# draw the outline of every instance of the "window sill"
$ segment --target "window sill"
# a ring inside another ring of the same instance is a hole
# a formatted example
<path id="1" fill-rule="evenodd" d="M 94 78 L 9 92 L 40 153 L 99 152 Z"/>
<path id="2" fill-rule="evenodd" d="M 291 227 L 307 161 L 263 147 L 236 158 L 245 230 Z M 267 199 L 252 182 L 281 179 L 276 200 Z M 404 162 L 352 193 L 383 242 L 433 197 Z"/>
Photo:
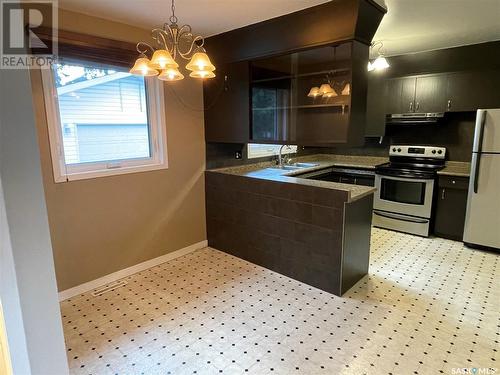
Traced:
<path id="1" fill-rule="evenodd" d="M 85 172 L 80 172 L 72 173 L 56 177 L 55 180 L 56 183 L 62 183 L 81 180 L 92 179 L 103 177 L 115 176 L 120 175 L 153 171 L 168 169 L 168 163 L 160 163 L 158 164 L 154 164 L 138 166 L 125 166 L 116 168 L 112 168 L 100 170 L 96 170 Z"/>

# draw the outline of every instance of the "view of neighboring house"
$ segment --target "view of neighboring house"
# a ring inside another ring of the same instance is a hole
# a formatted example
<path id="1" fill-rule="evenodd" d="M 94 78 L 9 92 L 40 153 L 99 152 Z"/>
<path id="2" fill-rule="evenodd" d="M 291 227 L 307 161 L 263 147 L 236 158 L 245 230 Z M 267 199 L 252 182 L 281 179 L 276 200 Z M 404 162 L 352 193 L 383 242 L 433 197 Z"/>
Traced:
<path id="1" fill-rule="evenodd" d="M 136 76 L 123 72 L 114 72 L 106 75 L 63 85 L 59 84 L 57 88 L 63 138 L 64 150 L 67 163 L 83 163 L 104 160 L 118 160 L 128 158 L 141 158 L 150 156 L 148 133 L 147 111 L 144 78 Z"/>

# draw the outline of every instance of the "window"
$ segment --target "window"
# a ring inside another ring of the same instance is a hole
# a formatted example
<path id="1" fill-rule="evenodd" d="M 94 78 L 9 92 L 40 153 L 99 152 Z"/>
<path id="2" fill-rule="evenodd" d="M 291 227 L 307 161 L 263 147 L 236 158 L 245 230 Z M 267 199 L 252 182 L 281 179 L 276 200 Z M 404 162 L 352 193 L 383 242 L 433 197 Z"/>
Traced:
<path id="1" fill-rule="evenodd" d="M 81 61 L 64 61 L 53 65 L 53 69 L 42 69 L 43 84 L 55 181 L 58 182 L 166 168 L 167 164 L 163 89 L 160 81 L 131 75 L 124 68 Z"/>
<path id="2" fill-rule="evenodd" d="M 248 144 L 248 158 L 254 158 L 265 157 L 269 156 L 278 155 L 281 145 L 267 144 Z M 297 146 L 288 146 L 283 148 L 282 154 L 289 154 L 297 152 Z"/>

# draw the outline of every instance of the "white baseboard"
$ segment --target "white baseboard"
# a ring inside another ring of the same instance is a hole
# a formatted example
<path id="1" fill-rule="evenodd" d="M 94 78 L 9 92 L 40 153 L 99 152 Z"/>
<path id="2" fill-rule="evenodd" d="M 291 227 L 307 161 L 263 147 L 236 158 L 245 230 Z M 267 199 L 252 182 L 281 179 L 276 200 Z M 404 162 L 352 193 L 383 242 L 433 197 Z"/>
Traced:
<path id="1" fill-rule="evenodd" d="M 58 293 L 59 301 L 62 301 L 80 294 L 91 291 L 99 287 L 110 283 L 155 266 L 184 255 L 206 247 L 208 246 L 208 241 L 205 240 L 186 247 L 155 258 L 104 276 L 95 280 L 90 281 L 72 288 L 62 291 Z"/>

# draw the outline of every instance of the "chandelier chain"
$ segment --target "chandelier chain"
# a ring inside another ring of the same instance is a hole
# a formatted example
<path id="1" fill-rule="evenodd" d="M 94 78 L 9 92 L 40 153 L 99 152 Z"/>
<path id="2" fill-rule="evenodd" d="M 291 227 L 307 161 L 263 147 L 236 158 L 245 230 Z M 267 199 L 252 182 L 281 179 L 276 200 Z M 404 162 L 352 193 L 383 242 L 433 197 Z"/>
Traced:
<path id="1" fill-rule="evenodd" d="M 175 15 L 175 0 L 172 0 L 171 4 L 171 8 L 172 14 L 169 19 L 171 23 L 176 24 L 177 24 L 178 19 Z"/>

